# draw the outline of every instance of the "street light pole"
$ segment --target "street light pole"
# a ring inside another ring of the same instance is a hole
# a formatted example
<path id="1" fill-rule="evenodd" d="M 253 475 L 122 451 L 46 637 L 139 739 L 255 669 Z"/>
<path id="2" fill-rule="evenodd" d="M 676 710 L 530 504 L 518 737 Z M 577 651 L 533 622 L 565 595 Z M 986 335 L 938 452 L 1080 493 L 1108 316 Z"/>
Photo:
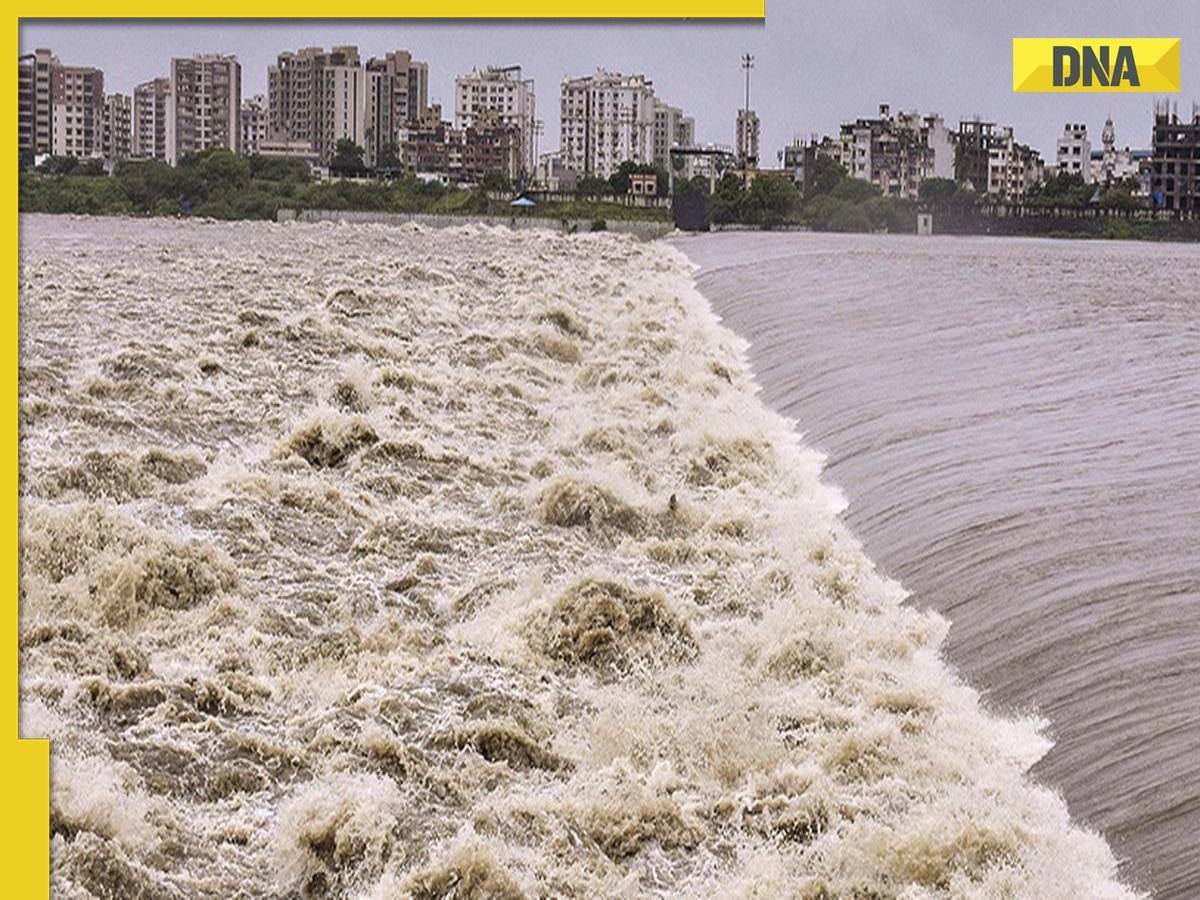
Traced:
<path id="1" fill-rule="evenodd" d="M 745 73 L 745 102 L 738 126 L 738 138 L 744 184 L 748 183 L 749 177 L 748 171 L 750 160 L 749 148 L 750 138 L 750 94 L 751 72 L 754 65 L 754 56 L 748 52 L 741 57 L 742 67 Z"/>
<path id="2" fill-rule="evenodd" d="M 748 52 L 742 55 L 742 67 L 745 71 L 745 104 L 744 109 L 748 114 L 750 107 L 750 89 L 751 71 L 754 65 L 754 56 Z"/>

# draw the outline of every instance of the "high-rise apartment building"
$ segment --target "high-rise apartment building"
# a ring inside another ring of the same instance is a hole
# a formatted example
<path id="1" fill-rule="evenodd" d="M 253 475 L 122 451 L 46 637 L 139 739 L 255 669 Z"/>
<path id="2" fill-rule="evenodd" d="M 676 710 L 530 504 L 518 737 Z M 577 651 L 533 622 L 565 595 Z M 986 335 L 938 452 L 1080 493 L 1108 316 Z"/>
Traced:
<path id="1" fill-rule="evenodd" d="M 379 65 L 375 59 L 368 61 L 365 73 L 366 115 L 366 163 L 371 166 L 385 165 L 394 168 L 399 162 L 400 131 L 405 127 L 404 122 L 396 122 L 394 101 L 396 80 L 387 70 L 386 65 Z"/>
<path id="2" fill-rule="evenodd" d="M 132 103 L 130 95 L 118 94 L 109 94 L 105 99 L 103 111 L 101 147 L 102 156 L 109 164 L 130 158 L 132 151 Z"/>
<path id="3" fill-rule="evenodd" d="M 655 120 L 653 144 L 653 162 L 664 170 L 670 171 L 670 152 L 673 147 L 689 147 L 695 145 L 695 126 L 694 119 L 685 115 L 682 109 L 671 106 L 661 100 L 655 99 Z"/>
<path id="4" fill-rule="evenodd" d="M 429 72 L 427 63 L 415 60 L 409 51 L 397 50 L 369 60 L 366 65 L 367 131 L 367 164 L 374 165 L 376 160 L 388 158 L 393 162 L 397 161 L 403 131 L 421 122 L 429 112 Z"/>
<path id="5" fill-rule="evenodd" d="M 327 163 L 334 153 L 339 140 L 349 140 L 366 149 L 370 142 L 368 132 L 368 95 L 366 75 L 356 46 L 340 46 L 328 50 L 312 47 L 280 54 L 275 64 L 268 69 L 268 111 L 267 136 L 272 140 L 307 144 L 320 160 Z"/>
<path id="6" fill-rule="evenodd" d="M 240 126 L 241 130 L 240 147 L 241 152 L 246 155 L 259 154 L 262 145 L 267 139 L 268 117 L 267 103 L 263 95 L 256 95 L 242 102 L 240 114 Z"/>
<path id="7" fill-rule="evenodd" d="M 170 78 L 159 77 L 135 86 L 133 98 L 131 154 L 133 158 L 167 160 L 167 119 L 170 90 Z"/>
<path id="8" fill-rule="evenodd" d="M 219 148 L 237 152 L 240 140 L 241 66 L 234 56 L 202 54 L 191 57 L 172 59 L 166 128 L 166 161 L 174 166 L 185 154 Z"/>
<path id="9" fill-rule="evenodd" d="M 19 57 L 18 102 L 18 151 L 30 157 L 51 154 L 52 133 L 51 70 L 57 63 L 50 50 L 41 48 L 32 53 Z"/>
<path id="10" fill-rule="evenodd" d="M 581 175 L 605 178 L 611 176 L 626 161 L 644 164 L 652 163 L 654 158 L 655 102 L 652 83 L 639 74 L 629 76 L 598 70 L 595 75 L 564 79 L 561 88 L 561 135 L 560 150 L 564 167 Z"/>
<path id="11" fill-rule="evenodd" d="M 320 69 L 316 96 L 319 100 L 314 131 L 314 149 L 322 160 L 328 160 L 333 156 L 339 141 L 347 140 L 361 147 L 366 147 L 366 121 L 367 103 L 365 72 L 355 53 L 353 57 L 329 64 Z"/>
<path id="12" fill-rule="evenodd" d="M 51 66 L 51 114 L 52 128 L 51 151 L 54 155 L 81 158 L 99 158 L 102 154 L 102 131 L 105 98 L 103 72 L 93 67 L 62 66 L 56 63 Z"/>
<path id="13" fill-rule="evenodd" d="M 460 129 L 482 129 L 500 125 L 516 131 L 519 141 L 519 169 L 528 176 L 533 174 L 537 159 L 535 99 L 534 85 L 532 79 L 523 79 L 520 66 L 502 68 L 490 67 L 483 70 L 473 69 L 469 74 L 456 77 L 455 98 L 455 126 Z"/>
<path id="14" fill-rule="evenodd" d="M 286 141 L 305 142 L 311 147 L 314 142 L 316 112 L 314 108 L 315 84 L 315 71 L 324 52 L 319 48 L 305 48 L 295 52 L 285 52 L 278 55 L 276 63 L 268 67 L 268 133 L 271 141 Z"/>

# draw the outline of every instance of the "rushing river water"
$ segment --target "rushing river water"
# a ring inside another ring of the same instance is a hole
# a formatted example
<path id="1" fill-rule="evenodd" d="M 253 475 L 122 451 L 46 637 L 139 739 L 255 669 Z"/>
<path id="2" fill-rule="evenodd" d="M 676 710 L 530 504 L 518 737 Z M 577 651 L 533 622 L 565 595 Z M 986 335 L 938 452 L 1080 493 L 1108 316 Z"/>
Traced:
<path id="1" fill-rule="evenodd" d="M 668 245 L 607 234 L 569 236 L 495 229 L 154 221 L 32 216 L 21 220 L 21 729 L 52 740 L 50 827 L 53 889 L 56 897 L 237 898 L 257 896 L 442 900 L 519 900 L 526 897 L 868 897 L 894 900 L 1129 899 L 1103 838 L 1071 821 L 1062 799 L 1027 776 L 1049 746 L 1033 717 L 991 713 L 940 657 L 945 620 L 905 602 L 898 583 L 881 576 L 841 517 L 845 498 L 821 479 L 820 458 L 756 394 L 740 338 L 717 322 L 685 256 Z M 1022 592 L 1013 585 L 999 597 L 1018 621 Z M 955 515 L 959 505 L 929 497 L 928 509 Z M 938 533 L 937 521 L 908 528 L 914 539 Z M 863 410 L 850 402 L 839 417 L 852 428 Z M 893 483 L 898 504 L 912 503 L 906 484 Z M 900 448 L 886 471 L 911 465 Z M 981 436 L 975 455 L 1001 452 Z"/>
<path id="2" fill-rule="evenodd" d="M 1048 718 L 1055 747 L 1033 772 L 1044 782 L 1062 789 L 1074 817 L 1105 832 L 1132 882 L 1168 899 L 1200 896 L 1200 389 L 1200 246 L 1031 240 L 724 234 L 676 242 L 703 269 L 698 284 L 727 324 L 750 341 L 750 362 L 770 404 L 796 421 L 807 442 L 829 454 L 828 475 L 850 498 L 848 520 L 877 564 L 911 591 L 918 606 L 936 608 L 951 620 L 947 655 L 997 710 L 1035 712 Z"/>

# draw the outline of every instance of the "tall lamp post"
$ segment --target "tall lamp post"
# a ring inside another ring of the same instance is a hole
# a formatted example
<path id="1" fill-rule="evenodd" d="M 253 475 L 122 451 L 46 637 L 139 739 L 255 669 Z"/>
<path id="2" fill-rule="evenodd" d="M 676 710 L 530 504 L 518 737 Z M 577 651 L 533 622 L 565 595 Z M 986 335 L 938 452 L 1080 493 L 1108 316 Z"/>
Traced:
<path id="1" fill-rule="evenodd" d="M 750 161 L 749 156 L 750 98 L 751 72 L 754 65 L 754 56 L 748 52 L 741 57 L 742 67 L 745 73 L 745 101 L 743 109 L 743 114 L 738 125 L 738 140 L 741 159 L 740 160 L 744 184 L 748 183 L 749 177 L 748 173 Z"/>

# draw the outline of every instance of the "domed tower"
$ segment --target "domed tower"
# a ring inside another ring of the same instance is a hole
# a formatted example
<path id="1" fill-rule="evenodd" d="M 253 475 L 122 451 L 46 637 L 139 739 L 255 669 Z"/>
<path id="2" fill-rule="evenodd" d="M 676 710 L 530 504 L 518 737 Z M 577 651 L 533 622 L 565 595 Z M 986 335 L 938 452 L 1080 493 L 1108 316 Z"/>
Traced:
<path id="1" fill-rule="evenodd" d="M 1102 132 L 1103 154 L 1102 168 L 1103 180 L 1107 183 L 1111 183 L 1114 178 L 1117 165 L 1117 157 L 1115 145 L 1115 127 L 1110 113 L 1107 119 Z"/>

